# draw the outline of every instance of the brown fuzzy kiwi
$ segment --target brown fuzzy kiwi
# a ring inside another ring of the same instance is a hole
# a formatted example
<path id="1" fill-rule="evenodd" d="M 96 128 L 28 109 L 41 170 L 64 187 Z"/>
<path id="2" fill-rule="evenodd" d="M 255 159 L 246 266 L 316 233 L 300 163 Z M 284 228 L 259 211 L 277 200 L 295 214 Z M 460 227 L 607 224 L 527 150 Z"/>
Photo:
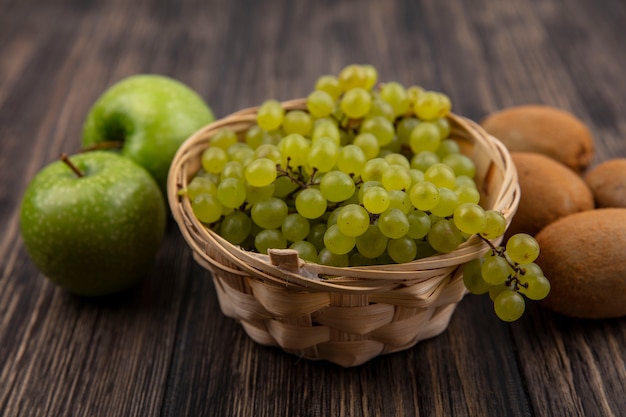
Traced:
<path id="1" fill-rule="evenodd" d="M 513 107 L 496 112 L 490 115 L 481 122 L 482 127 L 489 133 L 502 141 L 511 152 L 530 152 L 541 153 L 562 163 L 578 173 L 582 172 L 592 161 L 594 154 L 594 144 L 591 132 L 582 121 L 570 113 L 553 107 L 540 105 L 526 105 Z"/>
<path id="2" fill-rule="evenodd" d="M 586 174 L 584 178 L 594 196 L 597 208 L 607 207 L 626 208 L 626 158 L 615 158 L 604 162 L 598 165 Z"/>
<path id="3" fill-rule="evenodd" d="M 583 179 L 573 171 L 562 164 L 541 154 L 531 153 L 515 153 L 511 155 L 517 169 L 521 194 L 520 202 L 516 213 L 507 232 L 507 236 L 522 232 L 534 235 L 547 225 L 562 217 L 578 212 L 593 209 L 594 203 L 592 194 Z"/>
<path id="4" fill-rule="evenodd" d="M 626 209 L 618 208 L 606 208 L 577 213 L 563 218 L 547 226 L 536 237 L 541 249 L 540 255 L 536 262 L 540 265 L 551 284 L 550 294 L 543 302 L 545 306 L 557 312 L 568 316 L 584 318 L 606 318 L 626 316 Z"/>

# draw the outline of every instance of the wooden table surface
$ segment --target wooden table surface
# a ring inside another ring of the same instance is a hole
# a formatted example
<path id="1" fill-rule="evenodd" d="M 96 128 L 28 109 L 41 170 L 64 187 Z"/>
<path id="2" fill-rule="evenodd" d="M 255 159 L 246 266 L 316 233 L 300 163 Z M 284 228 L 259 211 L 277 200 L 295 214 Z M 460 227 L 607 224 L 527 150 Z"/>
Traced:
<path id="1" fill-rule="evenodd" d="M 173 221 L 148 277 L 137 288 L 121 296 L 96 301 L 74 297 L 50 284 L 37 270 L 24 251 L 17 217 L 24 188 L 37 171 L 64 152 L 75 152 L 79 147 L 82 123 L 91 104 L 110 84 L 132 74 L 149 72 L 168 75 L 187 83 L 207 100 L 218 117 L 257 104 L 266 98 L 287 99 L 307 95 L 319 75 L 338 72 L 347 63 L 371 63 L 377 67 L 381 78 L 443 91 L 451 96 L 455 112 L 476 120 L 503 107 L 538 102 L 569 110 L 586 122 L 595 136 L 597 148 L 594 164 L 612 157 L 626 157 L 626 28 L 626 4 L 621 0 L 521 0 L 513 2 L 493 0 L 279 1 L 164 1 L 0 0 L 0 416 L 587 416 L 626 416 L 626 318 L 594 321 L 572 319 L 551 313 L 532 302 L 521 321 L 504 325 L 493 314 L 490 299 L 467 295 L 459 305 L 446 332 L 406 351 L 379 357 L 359 367 L 346 369 L 327 363 L 307 361 L 252 342 L 235 321 L 221 315 L 210 275 L 193 261 L 191 252 Z"/>

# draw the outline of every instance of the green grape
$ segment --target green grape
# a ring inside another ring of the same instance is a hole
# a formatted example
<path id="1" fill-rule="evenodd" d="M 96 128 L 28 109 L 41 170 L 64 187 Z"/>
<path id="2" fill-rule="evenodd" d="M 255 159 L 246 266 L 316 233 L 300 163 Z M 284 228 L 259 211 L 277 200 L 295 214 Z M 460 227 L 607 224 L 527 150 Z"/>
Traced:
<path id="1" fill-rule="evenodd" d="M 400 116 L 406 113 L 409 109 L 410 103 L 409 98 L 404 87 L 400 84 L 396 82 L 388 82 L 383 85 L 380 92 L 380 96 L 382 99 L 390 104 L 394 111 L 394 116 Z"/>
<path id="2" fill-rule="evenodd" d="M 263 187 L 256 187 L 249 185 L 251 184 L 246 183 L 246 201 L 251 204 L 255 204 L 260 201 L 271 197 L 274 195 L 275 187 L 273 183 Z"/>
<path id="3" fill-rule="evenodd" d="M 379 214 L 383 212 L 388 209 L 390 204 L 390 200 L 388 191 L 381 187 L 376 186 L 365 189 L 367 190 L 363 192 L 363 198 L 362 202 L 365 208 L 371 213 L 375 214 Z"/>
<path id="4" fill-rule="evenodd" d="M 405 117 L 400 120 L 397 124 L 397 135 L 399 140 L 402 145 L 409 145 L 410 139 L 411 134 L 416 127 L 422 122 L 414 117 Z"/>
<path id="5" fill-rule="evenodd" d="M 385 159 L 378 157 L 367 161 L 361 174 L 362 180 L 366 182 L 373 181 L 382 181 L 382 176 L 385 171 L 390 165 Z"/>
<path id="6" fill-rule="evenodd" d="M 311 116 L 309 113 L 299 110 L 293 110 L 286 112 L 282 125 L 283 131 L 288 135 L 293 133 L 302 135 L 307 137 L 311 133 L 313 124 L 312 121 Z"/>
<path id="7" fill-rule="evenodd" d="M 479 205 L 472 203 L 465 203 L 459 205 L 455 210 L 453 219 L 455 224 L 463 233 L 470 234 L 476 234 L 482 232 L 486 225 L 486 221 L 485 210 Z"/>
<path id="8" fill-rule="evenodd" d="M 249 184 L 256 187 L 262 187 L 267 186 L 274 182 L 277 176 L 276 163 L 270 159 L 266 158 L 261 158 L 253 161 L 245 168 L 245 178 L 248 183 Z"/>
<path id="9" fill-rule="evenodd" d="M 271 142 L 271 138 L 269 134 L 258 125 L 254 125 L 246 132 L 245 137 L 245 143 L 253 149 L 257 148 L 263 144 Z"/>
<path id="10" fill-rule="evenodd" d="M 246 196 L 246 189 L 243 181 L 235 178 L 225 178 L 217 187 L 217 197 L 223 206 L 230 208 L 236 208 L 241 206 L 245 202 Z"/>
<path id="11" fill-rule="evenodd" d="M 388 190 L 390 204 L 389 207 L 398 209 L 404 213 L 404 214 L 408 214 L 413 207 L 409 197 L 405 191 L 401 190 Z"/>
<path id="12" fill-rule="evenodd" d="M 444 187 L 439 187 L 439 200 L 436 206 L 431 209 L 432 214 L 436 215 L 440 217 L 447 217 L 453 215 L 454 211 L 455 211 L 459 204 L 458 198 L 455 192 L 449 189 Z"/>
<path id="13" fill-rule="evenodd" d="M 320 264 L 329 266 L 340 267 L 345 267 L 349 266 L 349 254 L 336 254 L 332 253 L 329 249 L 323 248 L 318 255 L 318 260 Z"/>
<path id="14" fill-rule="evenodd" d="M 500 256 L 489 256 L 483 262 L 481 272 L 484 280 L 491 285 L 499 285 L 505 283 L 509 276 L 513 274 L 513 271 L 505 258 Z"/>
<path id="15" fill-rule="evenodd" d="M 366 161 L 374 158 L 378 155 L 380 151 L 380 147 L 376 138 L 373 134 L 365 132 L 358 135 L 354 138 L 353 144 L 359 147 L 363 152 L 365 156 Z"/>
<path id="16" fill-rule="evenodd" d="M 424 173 L 424 180 L 432 183 L 438 187 L 443 187 L 451 189 L 454 189 L 455 185 L 455 181 L 456 177 L 451 167 L 442 163 L 436 163 L 428 168 Z"/>
<path id="17" fill-rule="evenodd" d="M 338 255 L 345 254 L 349 253 L 354 247 L 356 243 L 356 239 L 352 236 L 348 236 L 342 233 L 338 225 L 336 224 L 328 227 L 324 235 L 324 244 L 327 249 L 333 253 Z"/>
<path id="18" fill-rule="evenodd" d="M 313 131 L 311 139 L 312 143 L 315 143 L 318 139 L 323 138 L 330 138 L 338 146 L 340 146 L 341 137 L 339 129 L 335 123 L 329 120 L 317 123 L 316 121 Z"/>
<path id="19" fill-rule="evenodd" d="M 426 122 L 421 122 L 413 129 L 409 135 L 409 144 L 411 149 L 414 154 L 418 154 L 424 151 L 435 152 L 439 147 L 441 142 L 440 131 L 434 123 Z"/>
<path id="20" fill-rule="evenodd" d="M 378 225 L 382 234 L 387 237 L 393 239 L 397 239 L 405 236 L 409 228 L 409 222 L 407 216 L 400 210 L 395 208 L 391 208 L 380 214 L 378 221 Z"/>
<path id="21" fill-rule="evenodd" d="M 443 117 L 438 118 L 433 121 L 436 124 L 440 131 L 440 135 L 441 139 L 449 137 L 451 130 L 450 124 L 447 118 Z M 460 148 L 459 151 L 460 153 Z"/>
<path id="22" fill-rule="evenodd" d="M 372 99 L 368 91 L 362 88 L 357 87 L 349 90 L 344 94 L 340 101 L 340 108 L 347 117 L 354 119 L 359 119 L 365 116 L 370 111 Z"/>
<path id="23" fill-rule="evenodd" d="M 424 93 L 424 89 L 420 86 L 412 85 L 414 86 L 409 86 L 406 90 L 408 98 L 409 96 L 410 103 L 414 103 L 416 101 L 420 94 Z"/>
<path id="24" fill-rule="evenodd" d="M 490 285 L 489 292 L 489 296 L 492 301 L 496 301 L 495 300 L 500 293 L 504 291 L 513 291 L 512 285 L 508 285 L 505 283 L 502 284 L 494 285 Z"/>
<path id="25" fill-rule="evenodd" d="M 287 246 L 287 242 L 284 236 L 280 230 L 272 229 L 263 230 L 257 234 L 254 241 L 255 247 L 259 253 L 267 254 L 269 249 L 285 249 Z"/>
<path id="26" fill-rule="evenodd" d="M 273 100 L 267 100 L 262 103 L 257 112 L 257 124 L 263 129 L 267 131 L 271 131 L 279 128 L 283 122 L 284 114 L 284 110 L 280 102 Z"/>
<path id="27" fill-rule="evenodd" d="M 301 191 L 296 197 L 295 204 L 297 212 L 307 219 L 315 219 L 321 217 L 326 212 L 327 206 L 327 201 L 322 194 L 321 191 L 315 188 L 308 188 Z"/>
<path id="28" fill-rule="evenodd" d="M 298 189 L 299 185 L 293 182 L 289 177 L 285 176 L 278 176 L 274 182 L 274 196 L 276 197 L 283 198 L 287 196 Z"/>
<path id="29" fill-rule="evenodd" d="M 412 187 L 409 193 L 410 200 L 414 207 L 423 211 L 429 211 L 438 204 L 440 198 L 439 193 L 439 188 L 433 184 L 427 181 L 420 182 Z"/>
<path id="30" fill-rule="evenodd" d="M 524 233 L 520 233 L 514 235 L 509 238 L 506 244 L 506 253 L 513 262 L 526 264 L 534 262 L 539 255 L 540 250 L 539 245 L 533 237 Z"/>
<path id="31" fill-rule="evenodd" d="M 467 203 L 471 203 L 478 204 L 480 200 L 480 194 L 474 185 L 463 185 L 461 186 L 457 186 L 454 190 L 457 195 L 460 204 Z"/>
<path id="32" fill-rule="evenodd" d="M 337 160 L 337 166 L 339 170 L 347 174 L 360 175 L 364 168 L 367 160 L 365 155 L 362 149 L 354 144 L 350 144 L 341 148 Z"/>
<path id="33" fill-rule="evenodd" d="M 276 145 L 272 144 L 260 144 L 254 151 L 254 159 L 258 159 L 265 158 L 269 159 L 273 161 L 275 165 L 282 164 L 282 156 L 280 151 Z"/>
<path id="34" fill-rule="evenodd" d="M 383 172 L 381 180 L 384 188 L 389 191 L 392 190 L 401 190 L 408 189 L 411 184 L 411 178 L 408 169 L 402 166 L 398 165 L 391 165 Z"/>
<path id="35" fill-rule="evenodd" d="M 530 263 L 528 264 L 520 264 L 519 267 L 525 272 L 522 274 L 518 274 L 518 278 L 521 285 L 519 292 L 525 295 L 532 300 L 540 300 L 545 298 L 549 293 L 551 288 L 549 280 L 544 275 L 540 267 L 534 263 Z"/>
<path id="36" fill-rule="evenodd" d="M 430 167 L 435 164 L 440 162 L 439 157 L 433 152 L 427 151 L 423 151 L 414 155 L 410 162 L 411 168 L 419 170 L 424 172 Z"/>
<path id="37" fill-rule="evenodd" d="M 408 213 L 407 218 L 409 222 L 409 228 L 407 232 L 407 236 L 413 239 L 421 239 L 426 236 L 429 232 L 431 228 L 431 222 L 430 218 L 427 214 L 422 211 L 418 210 L 413 210 Z"/>
<path id="38" fill-rule="evenodd" d="M 417 252 L 417 247 L 415 241 L 407 236 L 396 239 L 390 239 L 388 243 L 387 248 L 388 253 L 393 260 L 398 263 L 403 263 L 410 262 L 416 258 Z"/>
<path id="39" fill-rule="evenodd" d="M 232 244 L 237 245 L 241 244 L 249 235 L 251 231 L 252 222 L 249 216 L 242 211 L 236 210 L 224 217 L 220 226 L 220 235 Z"/>
<path id="40" fill-rule="evenodd" d="M 307 237 L 310 231 L 310 225 L 309 220 L 298 213 L 291 213 L 286 216 L 283 221 L 281 226 L 281 230 L 283 234 L 288 241 L 294 242 L 298 241 L 303 240 Z"/>
<path id="41" fill-rule="evenodd" d="M 221 203 L 215 195 L 203 194 L 198 194 L 192 201 L 192 210 L 195 216 L 203 223 L 212 223 L 217 221 L 221 217 L 223 208 Z"/>
<path id="42" fill-rule="evenodd" d="M 363 86 L 366 90 L 370 90 L 375 86 L 378 79 L 378 73 L 375 67 L 371 65 L 367 64 L 363 65 L 362 66 L 362 67 L 365 73 L 365 82 Z"/>
<path id="43" fill-rule="evenodd" d="M 424 180 L 424 173 L 421 171 L 417 169 L 412 168 L 409 170 L 409 174 L 411 178 L 411 188 L 418 183 L 423 182 Z"/>
<path id="44" fill-rule="evenodd" d="M 525 308 L 525 303 L 523 297 L 518 292 L 512 291 L 501 291 L 494 301 L 494 309 L 497 317 L 506 322 L 512 322 L 518 319 L 523 315 Z"/>
<path id="45" fill-rule="evenodd" d="M 250 161 L 254 159 L 254 150 L 246 144 L 242 143 L 237 143 L 229 148 L 227 152 L 228 156 L 232 161 L 236 161 L 240 163 L 245 167 Z"/>
<path id="46" fill-rule="evenodd" d="M 356 189 L 354 182 L 350 176 L 340 171 L 332 171 L 325 174 L 320 181 L 320 190 L 325 199 L 332 202 L 340 202 L 346 200 L 352 196 Z"/>
<path id="47" fill-rule="evenodd" d="M 395 130 L 393 124 L 387 119 L 381 116 L 375 116 L 364 120 L 360 128 L 359 133 L 372 133 L 376 138 L 380 147 L 383 147 L 391 143 L 395 134 Z"/>
<path id="48" fill-rule="evenodd" d="M 201 158 L 202 168 L 209 173 L 220 174 L 226 164 L 229 160 L 227 153 L 223 149 L 216 147 L 210 147 L 203 151 Z"/>
<path id="49" fill-rule="evenodd" d="M 311 225 L 309 234 L 305 240 L 309 242 L 314 245 L 318 253 L 324 248 L 324 236 L 327 228 L 326 224 L 322 223 L 316 223 Z"/>
<path id="50" fill-rule="evenodd" d="M 339 207 L 332 210 L 328 213 L 328 214 L 326 218 L 326 224 L 327 228 L 333 225 L 337 224 L 337 220 L 341 207 Z"/>
<path id="51" fill-rule="evenodd" d="M 339 147 L 330 137 L 322 137 L 314 142 L 307 157 L 307 161 L 310 166 L 317 169 L 318 171 L 323 173 L 331 171 L 335 166 L 339 157 Z"/>
<path id="52" fill-rule="evenodd" d="M 427 235 L 427 239 L 432 248 L 441 253 L 451 253 L 464 241 L 463 236 L 461 232 L 454 224 L 451 220 L 441 219 L 432 225 L 431 229 Z"/>
<path id="53" fill-rule="evenodd" d="M 216 195 L 217 189 L 216 184 L 207 178 L 200 176 L 196 176 L 191 180 L 186 188 L 186 193 L 189 199 L 193 201 L 197 195 L 202 194 Z"/>
<path id="54" fill-rule="evenodd" d="M 284 166 L 297 167 L 306 165 L 308 156 L 311 146 L 311 141 L 298 134 L 291 134 L 286 136 L 279 142 L 278 147 L 283 158 Z"/>
<path id="55" fill-rule="evenodd" d="M 362 235 L 367 230 L 370 223 L 370 219 L 369 214 L 366 209 L 357 204 L 349 204 L 340 208 L 337 217 L 337 225 L 342 233 L 347 236 L 356 237 Z"/>
<path id="56" fill-rule="evenodd" d="M 438 254 L 438 252 L 433 248 L 432 247 L 427 240 L 415 240 L 416 245 L 417 249 L 417 254 L 415 258 L 416 259 L 421 259 L 426 258 L 430 256 Z"/>
<path id="57" fill-rule="evenodd" d="M 280 227 L 288 213 L 288 208 L 286 203 L 281 198 L 272 197 L 258 202 L 252 206 L 251 213 L 252 220 L 258 225 L 265 229 L 276 229 Z"/>
<path id="58" fill-rule="evenodd" d="M 244 172 L 243 167 L 241 163 L 237 161 L 228 161 L 224 167 L 220 175 L 221 180 L 228 178 L 235 178 L 240 180 L 244 178 Z"/>
<path id="59" fill-rule="evenodd" d="M 315 263 L 319 262 L 318 256 L 318 252 L 314 245 L 307 241 L 302 240 L 300 241 L 294 242 L 288 247 L 297 251 L 300 258 L 305 261 Z"/>
<path id="60" fill-rule="evenodd" d="M 339 87 L 340 87 L 342 91 L 347 92 L 350 90 L 357 88 L 365 88 L 368 84 L 368 73 L 364 67 L 360 65 L 353 64 L 345 67 L 340 71 L 338 78 Z"/>
<path id="61" fill-rule="evenodd" d="M 363 204 L 364 193 L 370 188 L 373 187 L 381 187 L 382 189 L 382 185 L 380 181 L 366 181 L 361 184 L 357 191 L 358 201 L 359 204 Z"/>
<path id="62" fill-rule="evenodd" d="M 356 252 L 352 251 L 349 255 L 349 266 L 355 267 L 372 265 L 373 260 L 366 257 L 357 251 Z"/>
<path id="63" fill-rule="evenodd" d="M 373 97 L 372 104 L 369 113 L 364 117 L 367 119 L 377 116 L 380 116 L 384 118 L 393 123 L 395 121 L 395 117 L 393 109 L 390 104 L 381 99 L 377 97 Z"/>
<path id="64" fill-rule="evenodd" d="M 450 154 L 443 159 L 441 162 L 451 167 L 455 175 L 458 176 L 463 175 L 472 178 L 476 175 L 475 174 L 476 168 L 474 162 L 468 157 L 464 155 L 460 154 Z"/>
<path id="65" fill-rule="evenodd" d="M 426 91 L 419 95 L 413 106 L 413 110 L 420 119 L 430 121 L 446 115 L 449 108 L 446 111 L 446 104 L 443 99 L 441 94 L 433 91 Z"/>
<path id="66" fill-rule="evenodd" d="M 209 147 L 217 147 L 222 149 L 226 151 L 228 148 L 238 142 L 237 134 L 232 130 L 228 128 L 221 128 L 214 134 L 210 137 L 209 142 Z"/>
<path id="67" fill-rule="evenodd" d="M 410 162 L 405 156 L 400 153 L 394 152 L 384 155 L 384 159 L 391 165 L 398 165 L 403 167 L 408 170 L 410 169 Z"/>
<path id="68" fill-rule="evenodd" d="M 463 281 L 465 286 L 469 292 L 476 295 L 480 295 L 488 293 L 491 287 L 492 286 L 483 280 L 481 271 L 483 258 L 477 258 L 466 263 L 463 267 Z"/>
<path id="69" fill-rule="evenodd" d="M 504 216 L 500 212 L 493 210 L 486 210 L 485 215 L 486 225 L 482 232 L 479 232 L 481 236 L 489 240 L 495 239 L 503 235 L 506 229 L 506 220 Z"/>
<path id="70" fill-rule="evenodd" d="M 331 95 L 324 91 L 319 90 L 315 90 L 308 95 L 306 102 L 307 108 L 309 112 L 313 117 L 318 118 L 326 117 L 330 115 L 333 111 L 335 107 L 335 101 Z"/>
<path id="71" fill-rule="evenodd" d="M 387 247 L 388 238 L 384 236 L 377 225 L 369 225 L 365 232 L 356 238 L 356 247 L 359 253 L 369 259 L 377 258 L 383 254 Z"/>
<path id="72" fill-rule="evenodd" d="M 342 93 L 337 77 L 330 75 L 323 75 L 318 78 L 315 85 L 315 90 L 323 91 L 329 94 L 333 99 L 333 100 L 337 100 Z"/>

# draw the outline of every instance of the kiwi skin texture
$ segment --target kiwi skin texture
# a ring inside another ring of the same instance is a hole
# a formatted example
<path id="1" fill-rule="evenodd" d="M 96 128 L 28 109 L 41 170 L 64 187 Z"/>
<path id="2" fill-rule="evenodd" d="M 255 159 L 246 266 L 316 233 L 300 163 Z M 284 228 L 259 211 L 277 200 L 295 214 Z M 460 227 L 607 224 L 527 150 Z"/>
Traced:
<path id="1" fill-rule="evenodd" d="M 572 170 L 552 159 L 543 155 L 534 153 L 515 152 L 510 154 L 517 169 L 521 195 L 517 211 L 506 234 L 507 238 L 517 233 L 527 233 L 533 236 L 546 226 L 558 219 L 574 213 L 594 209 L 593 195 L 582 178 Z"/>
<path id="2" fill-rule="evenodd" d="M 606 208 L 610 207 L 619 208 L 626 208 L 626 158 L 615 158 L 603 162 L 596 166 L 587 173 L 584 178 L 594 196 L 596 207 L 601 208 Z"/>
<path id="3" fill-rule="evenodd" d="M 613 318 L 626 316 L 626 209 L 618 208 L 604 208 L 578 213 L 562 218 L 543 229 L 536 237 L 541 249 L 540 255 L 536 262 L 541 268 L 551 284 L 551 292 L 542 302 L 544 306 L 560 314 L 572 317 L 591 319 Z"/>
<path id="4" fill-rule="evenodd" d="M 507 148 L 511 152 L 531 152 L 540 153 L 558 161 L 580 174 L 590 165 L 594 156 L 594 141 L 590 129 L 579 119 L 569 112 L 549 106 L 541 105 L 524 105 L 507 108 L 489 115 L 481 123 L 482 127 L 489 133 L 499 139 Z"/>

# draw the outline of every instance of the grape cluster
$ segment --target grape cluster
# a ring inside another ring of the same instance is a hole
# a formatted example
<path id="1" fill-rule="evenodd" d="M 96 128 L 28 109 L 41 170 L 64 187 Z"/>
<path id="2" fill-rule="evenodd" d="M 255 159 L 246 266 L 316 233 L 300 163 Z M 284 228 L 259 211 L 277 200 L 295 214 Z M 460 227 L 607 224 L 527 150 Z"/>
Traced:
<path id="1" fill-rule="evenodd" d="M 306 99 L 306 110 L 286 110 L 277 100 L 266 100 L 257 110 L 256 124 L 240 135 L 225 127 L 209 138 L 209 145 L 202 155 L 202 169 L 190 182 L 186 190 L 196 217 L 230 242 L 247 250 L 266 254 L 269 248 L 294 248 L 305 261 L 340 267 L 409 262 L 439 253 L 450 253 L 471 236 L 477 234 L 487 241 L 503 236 L 506 226 L 505 218 L 497 211 L 484 209 L 479 205 L 480 195 L 474 179 L 476 169 L 472 160 L 461 153 L 458 143 L 450 137 L 450 127 L 447 116 L 451 109 L 451 101 L 445 94 L 413 86 L 406 88 L 396 81 L 377 85 L 377 70 L 369 65 L 348 65 L 337 76 L 327 75 L 318 78 L 314 89 Z"/>
<path id="2" fill-rule="evenodd" d="M 520 233 L 510 237 L 503 248 L 491 245 L 491 250 L 483 258 L 479 258 L 464 264 L 463 277 L 465 286 L 471 293 L 480 295 L 488 293 L 494 304 L 495 313 L 501 320 L 509 322 L 517 320 L 523 313 L 525 309 L 525 303 L 524 296 L 531 300 L 540 300 L 546 297 L 550 290 L 550 283 L 543 273 L 542 269 L 534 262 L 538 256 L 540 249 L 536 240 L 528 234 Z"/>

